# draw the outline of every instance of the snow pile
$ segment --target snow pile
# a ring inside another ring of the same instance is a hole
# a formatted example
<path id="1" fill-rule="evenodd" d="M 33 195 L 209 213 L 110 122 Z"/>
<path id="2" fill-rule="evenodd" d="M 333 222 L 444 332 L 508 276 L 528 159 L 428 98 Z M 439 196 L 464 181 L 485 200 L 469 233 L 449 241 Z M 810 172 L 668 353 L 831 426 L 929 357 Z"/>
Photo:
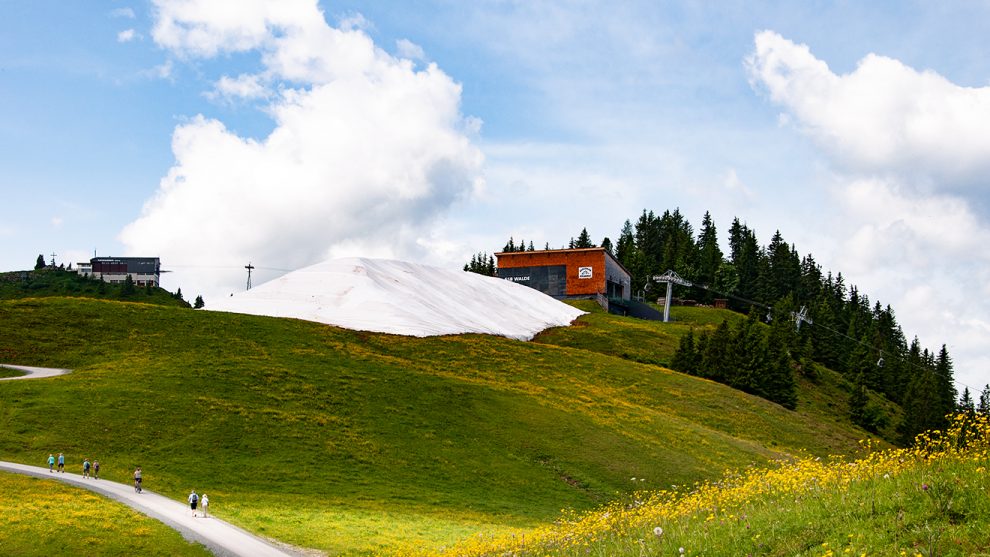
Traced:
<path id="1" fill-rule="evenodd" d="M 350 329 L 420 337 L 464 333 L 480 333 L 527 340 L 546 328 L 568 325 L 583 312 L 531 288 L 496 278 L 399 261 L 359 258 L 349 258 L 328 261 L 297 270 L 245 292 L 236 294 L 210 306 L 209 310 L 279 317 L 288 317 L 329 324 Z"/>

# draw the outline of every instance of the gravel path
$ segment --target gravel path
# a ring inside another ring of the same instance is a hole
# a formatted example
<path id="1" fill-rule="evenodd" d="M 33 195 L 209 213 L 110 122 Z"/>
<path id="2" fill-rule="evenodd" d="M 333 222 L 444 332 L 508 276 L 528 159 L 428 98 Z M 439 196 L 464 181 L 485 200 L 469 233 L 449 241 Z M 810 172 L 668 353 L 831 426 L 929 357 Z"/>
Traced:
<path id="1" fill-rule="evenodd" d="M 53 377 L 70 373 L 71 370 L 66 369 L 46 368 L 27 366 L 10 365 L 6 364 L 0 364 L 1 367 L 22 371 L 27 375 L 12 377 L 0 378 L 0 381 L 11 380 L 16 380 L 31 379 Z"/>
<path id="2" fill-rule="evenodd" d="M 185 539 L 201 543 L 218 557 L 295 557 L 300 554 L 287 552 L 235 526 L 213 517 L 191 517 L 188 505 L 167 498 L 147 490 L 139 494 L 135 492 L 133 486 L 104 480 L 87 479 L 78 474 L 68 473 L 53 473 L 42 467 L 31 466 L 9 462 L 0 461 L 0 470 L 59 481 L 90 490 L 123 503 L 144 514 L 160 521 L 179 532 Z M 24 376 L 4 378 L 0 380 L 16 380 L 52 377 L 69 373 L 71 370 L 8 365 L 1 366 L 26 372 Z"/>
<path id="3" fill-rule="evenodd" d="M 80 474 L 51 472 L 46 468 L 0 461 L 0 470 L 59 481 L 87 489 L 109 497 L 127 505 L 144 514 L 161 521 L 179 532 L 185 539 L 201 543 L 218 557 L 298 557 L 298 553 L 289 553 L 239 528 L 214 517 L 203 518 L 198 510 L 199 517 L 191 517 L 189 506 L 175 501 L 147 490 L 139 494 L 135 492 L 133 486 L 105 480 L 84 479 Z"/>

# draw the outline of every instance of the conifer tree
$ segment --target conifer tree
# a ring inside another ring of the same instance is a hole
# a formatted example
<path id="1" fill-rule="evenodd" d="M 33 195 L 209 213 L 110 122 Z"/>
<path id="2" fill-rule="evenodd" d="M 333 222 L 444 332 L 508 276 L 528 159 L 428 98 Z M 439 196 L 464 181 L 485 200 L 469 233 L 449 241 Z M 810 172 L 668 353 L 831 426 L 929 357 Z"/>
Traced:
<path id="1" fill-rule="evenodd" d="M 535 251 L 535 249 L 532 241 L 530 241 L 528 245 L 527 251 L 531 252 Z"/>
<path id="2" fill-rule="evenodd" d="M 595 247 L 591 240 L 590 236 L 586 228 L 582 228 L 582 229 L 576 241 L 574 241 L 573 246 L 575 248 L 588 248 Z"/>
<path id="3" fill-rule="evenodd" d="M 935 375 L 932 371 L 925 369 L 916 374 L 907 387 L 903 404 L 903 420 L 898 430 L 903 445 L 912 445 L 916 436 L 921 433 L 930 429 L 941 429 L 944 423 L 945 416 L 938 404 L 932 404 L 939 398 L 937 381 Z"/>
<path id="4" fill-rule="evenodd" d="M 127 297 L 133 295 L 135 292 L 135 285 L 132 277 L 129 273 L 125 278 L 120 293 L 121 297 Z"/>
<path id="5" fill-rule="evenodd" d="M 193 308 L 196 309 L 200 309 L 204 307 L 205 307 L 205 303 L 201 295 L 197 295 L 194 302 Z"/>
<path id="6" fill-rule="evenodd" d="M 718 244 L 717 230 L 709 212 L 705 212 L 702 223 L 702 227 L 698 237 L 697 246 L 697 269 L 695 280 L 706 285 L 715 285 L 718 273 L 723 263 L 723 255 Z M 696 297 L 710 303 L 714 296 L 712 292 L 700 290 Z"/>
<path id="7" fill-rule="evenodd" d="M 677 371 L 693 375 L 697 375 L 699 362 L 700 358 L 695 346 L 693 328 L 687 334 L 683 335 L 680 339 L 678 348 L 671 362 L 671 368 Z"/>
<path id="8" fill-rule="evenodd" d="M 965 387 L 958 404 L 957 411 L 964 412 L 970 414 L 975 414 L 976 408 L 968 387 Z"/>
<path id="9" fill-rule="evenodd" d="M 979 403 L 977 409 L 979 413 L 986 416 L 990 416 L 990 384 L 986 384 L 979 397 Z"/>
<path id="10" fill-rule="evenodd" d="M 732 340 L 732 335 L 727 321 L 723 320 L 721 324 L 711 334 L 706 336 L 700 362 L 698 375 L 722 383 L 726 383 L 731 374 L 731 364 L 726 356 L 730 351 Z"/>
<path id="11" fill-rule="evenodd" d="M 34 269 L 37 270 L 43 269 L 46 265 L 46 263 L 43 255 L 39 254 L 37 259 L 36 262 Z"/>

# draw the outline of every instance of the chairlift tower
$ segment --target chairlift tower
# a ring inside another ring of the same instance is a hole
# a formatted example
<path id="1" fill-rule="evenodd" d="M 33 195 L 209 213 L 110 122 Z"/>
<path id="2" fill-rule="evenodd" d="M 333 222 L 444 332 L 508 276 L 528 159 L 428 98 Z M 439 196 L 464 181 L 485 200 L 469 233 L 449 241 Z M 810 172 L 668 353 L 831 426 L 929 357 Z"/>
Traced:
<path id="1" fill-rule="evenodd" d="M 247 275 L 247 279 L 246 290 L 250 290 L 252 286 L 251 275 L 252 271 L 255 267 L 249 262 L 250 263 L 244 267 L 247 269 L 248 274 Z"/>
<path id="2" fill-rule="evenodd" d="M 653 276 L 652 281 L 659 283 L 666 283 L 666 289 L 665 302 L 663 314 L 663 322 L 669 322 L 669 310 L 672 299 L 672 284 L 690 287 L 694 284 L 679 276 L 674 270 L 669 270 L 661 275 Z"/>
<path id="3" fill-rule="evenodd" d="M 812 326 L 813 321 L 808 315 L 808 311 L 806 306 L 802 306 L 799 312 L 790 312 L 796 324 L 796 327 L 799 332 L 802 323 L 807 323 Z"/>

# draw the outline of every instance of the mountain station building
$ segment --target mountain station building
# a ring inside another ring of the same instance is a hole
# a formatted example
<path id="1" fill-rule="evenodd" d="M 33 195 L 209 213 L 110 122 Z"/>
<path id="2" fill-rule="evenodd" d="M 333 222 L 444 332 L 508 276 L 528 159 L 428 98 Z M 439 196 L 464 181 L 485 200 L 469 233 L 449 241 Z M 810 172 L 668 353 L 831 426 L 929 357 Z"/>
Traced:
<path id="1" fill-rule="evenodd" d="M 96 257 L 87 262 L 81 262 L 77 264 L 77 273 L 81 276 L 93 277 L 114 284 L 123 284 L 129 274 L 136 287 L 150 285 L 156 288 L 160 283 L 161 266 L 159 257 Z"/>
<path id="2" fill-rule="evenodd" d="M 498 277 L 528 286 L 558 299 L 572 298 L 608 299 L 627 300 L 631 298 L 631 275 L 605 248 L 590 248 L 508 252 L 496 253 Z"/>

